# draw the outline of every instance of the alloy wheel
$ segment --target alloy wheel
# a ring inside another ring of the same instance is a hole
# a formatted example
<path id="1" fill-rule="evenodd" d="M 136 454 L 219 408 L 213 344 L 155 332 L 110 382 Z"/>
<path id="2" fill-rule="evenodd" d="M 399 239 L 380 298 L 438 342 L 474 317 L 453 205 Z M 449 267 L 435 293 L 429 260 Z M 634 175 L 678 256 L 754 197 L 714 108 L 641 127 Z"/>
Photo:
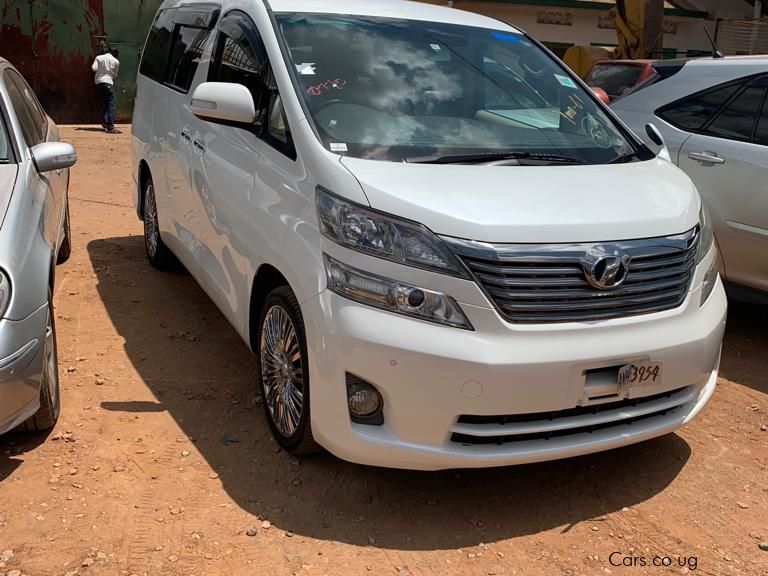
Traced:
<path id="1" fill-rule="evenodd" d="M 268 310 L 263 320 L 260 350 L 261 368 L 261 375 L 265 397 L 265 402 L 274 425 L 283 437 L 290 437 L 295 434 L 299 426 L 304 405 L 304 363 L 296 329 L 289 315 L 281 306 L 275 305 Z"/>
<path id="2" fill-rule="evenodd" d="M 155 257 L 158 247 L 159 229 L 157 211 L 153 183 L 148 183 L 145 195 L 145 211 L 144 218 L 145 238 L 147 250 L 150 257 Z"/>

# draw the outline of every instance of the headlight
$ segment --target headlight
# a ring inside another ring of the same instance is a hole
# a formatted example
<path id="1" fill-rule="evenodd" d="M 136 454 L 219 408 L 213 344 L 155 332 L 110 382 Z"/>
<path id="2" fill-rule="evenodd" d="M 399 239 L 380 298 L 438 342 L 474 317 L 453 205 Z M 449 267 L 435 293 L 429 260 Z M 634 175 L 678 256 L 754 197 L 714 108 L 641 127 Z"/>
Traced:
<path id="1" fill-rule="evenodd" d="M 350 267 L 324 254 L 326 271 L 329 289 L 337 294 L 358 302 L 393 312 L 459 328 L 473 330 L 469 321 L 453 298 L 444 294 L 405 284 Z"/>
<path id="2" fill-rule="evenodd" d="M 4 316 L 7 307 L 10 301 L 10 291 L 11 289 L 10 282 L 6 274 L 0 269 L 0 318 Z"/>
<path id="3" fill-rule="evenodd" d="M 716 284 L 719 272 L 718 265 L 718 257 L 716 253 L 711 264 L 704 277 L 702 283 L 700 306 L 703 306 L 711 294 Z"/>
<path id="4" fill-rule="evenodd" d="M 316 200 L 320 230 L 324 236 L 345 247 L 374 256 L 399 263 L 442 273 L 466 277 L 462 267 L 458 261 L 437 236 L 425 227 L 417 223 L 402 220 L 346 201 L 318 187 Z"/>
<path id="5" fill-rule="evenodd" d="M 714 239 L 713 229 L 710 215 L 703 203 L 700 210 L 699 223 L 700 230 L 699 233 L 699 243 L 696 263 L 699 264 L 708 253 L 713 243 Z"/>

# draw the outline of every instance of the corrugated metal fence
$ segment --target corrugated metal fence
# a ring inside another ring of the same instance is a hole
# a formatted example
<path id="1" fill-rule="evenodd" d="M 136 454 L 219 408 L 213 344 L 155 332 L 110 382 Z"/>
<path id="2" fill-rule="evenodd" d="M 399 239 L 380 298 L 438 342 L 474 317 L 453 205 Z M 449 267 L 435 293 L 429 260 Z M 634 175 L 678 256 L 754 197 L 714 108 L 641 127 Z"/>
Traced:
<path id="1" fill-rule="evenodd" d="M 719 50 L 726 55 L 768 54 L 768 18 L 759 19 L 718 19 L 715 39 Z"/>
<path id="2" fill-rule="evenodd" d="M 120 50 L 121 71 L 116 87 L 119 120 L 130 120 L 135 90 L 135 82 L 139 52 L 160 0 L 3 0 L 0 4 L 0 55 L 18 67 L 36 91 L 48 113 L 58 122 L 99 122 L 101 103 L 95 92 L 90 64 L 104 42 Z"/>

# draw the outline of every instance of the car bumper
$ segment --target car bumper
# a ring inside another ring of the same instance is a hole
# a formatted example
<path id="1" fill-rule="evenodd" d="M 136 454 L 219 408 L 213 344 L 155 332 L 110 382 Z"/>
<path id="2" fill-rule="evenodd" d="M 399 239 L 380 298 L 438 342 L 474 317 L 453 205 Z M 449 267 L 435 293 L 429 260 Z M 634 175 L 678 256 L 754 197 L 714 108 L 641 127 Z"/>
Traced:
<path id="1" fill-rule="evenodd" d="M 672 311 L 588 325 L 584 324 L 515 326 L 503 322 L 494 309 L 461 305 L 477 331 L 468 331 L 436 325 L 363 306 L 326 291 L 302 304 L 308 342 L 311 390 L 311 422 L 316 441 L 338 457 L 358 463 L 388 467 L 430 470 L 450 468 L 501 466 L 570 457 L 623 446 L 672 432 L 695 417 L 715 391 L 727 305 L 720 280 L 702 308 L 699 289 L 691 292 L 682 307 Z M 662 363 L 661 383 L 628 388 L 617 397 L 596 399 L 584 371 L 626 364 L 640 359 Z M 375 426 L 352 423 L 347 409 L 345 377 L 348 372 L 373 384 L 384 398 L 384 425 Z M 460 424 L 461 414 L 476 417 L 510 415 L 513 424 Z M 571 415 L 576 407 L 599 405 L 620 400 L 625 402 L 617 408 L 594 414 Z M 533 434 L 509 436 L 517 431 L 546 430 L 558 429 L 548 438 Z M 454 434 L 468 432 L 486 440 L 467 443 Z M 660 398 L 633 408 L 632 401 L 651 396 Z M 488 436 L 505 438 L 502 443 L 488 442 Z M 551 425 L 551 412 L 572 411 L 555 415 L 556 426 Z"/>
<path id="2" fill-rule="evenodd" d="M 0 434 L 10 431 L 32 416 L 39 408 L 40 385 L 44 361 L 44 339 L 47 308 L 47 303 L 25 319 L 20 321 L 0 320 Z"/>

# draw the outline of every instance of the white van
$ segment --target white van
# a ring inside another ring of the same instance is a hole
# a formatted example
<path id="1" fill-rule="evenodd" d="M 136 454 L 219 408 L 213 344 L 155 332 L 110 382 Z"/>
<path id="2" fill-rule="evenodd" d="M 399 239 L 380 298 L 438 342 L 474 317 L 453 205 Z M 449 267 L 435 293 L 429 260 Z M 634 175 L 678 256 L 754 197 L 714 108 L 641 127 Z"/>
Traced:
<path id="1" fill-rule="evenodd" d="M 167 0 L 160 8 L 142 55 L 132 133 L 138 215 L 144 222 L 147 257 L 159 269 L 181 261 L 255 352 L 267 420 L 278 444 L 297 455 L 324 447 L 341 458 L 367 464 L 418 469 L 494 466 L 561 458 L 618 447 L 668 433 L 694 418 L 714 393 L 727 308 L 710 227 L 690 178 L 635 138 L 565 66 L 530 36 L 500 21 L 451 9 L 396 0 L 205 0 Z"/>

